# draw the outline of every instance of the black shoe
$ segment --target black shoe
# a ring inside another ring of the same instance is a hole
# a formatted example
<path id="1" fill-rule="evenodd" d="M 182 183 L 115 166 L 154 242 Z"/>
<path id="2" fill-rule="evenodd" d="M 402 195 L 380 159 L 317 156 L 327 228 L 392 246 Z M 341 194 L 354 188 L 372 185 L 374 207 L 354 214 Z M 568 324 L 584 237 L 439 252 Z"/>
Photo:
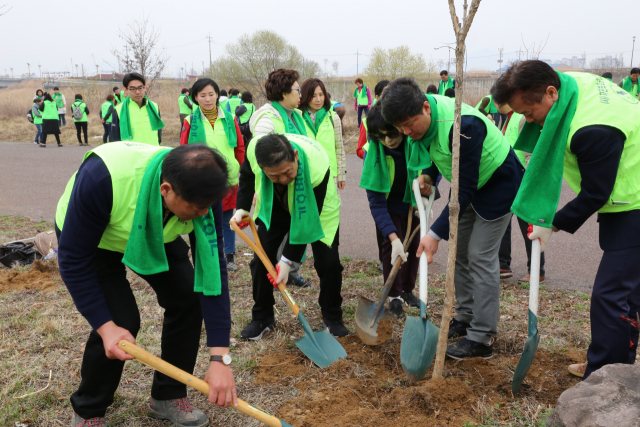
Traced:
<path id="1" fill-rule="evenodd" d="M 46 148 L 46 144 L 41 143 L 40 145 L 39 143 L 39 147 L 42 148 Z"/>
<path id="2" fill-rule="evenodd" d="M 419 310 L 420 306 L 420 300 L 415 296 L 414 296 L 412 292 L 402 292 L 401 297 L 405 304 L 409 305 L 411 307 L 418 308 Z"/>
<path id="3" fill-rule="evenodd" d="M 241 334 L 241 338 L 253 340 L 260 340 L 265 332 L 268 332 L 274 329 L 275 325 L 275 320 L 272 318 L 259 321 L 252 320 L 242 331 Z"/>
<path id="4" fill-rule="evenodd" d="M 389 306 L 389 312 L 390 312 L 399 319 L 406 317 L 406 316 L 403 309 L 402 300 L 400 299 L 394 299 L 390 301 Z"/>
<path id="5" fill-rule="evenodd" d="M 63 145 L 61 144 L 57 144 L 58 147 L 63 147 Z"/>
<path id="6" fill-rule="evenodd" d="M 287 285 L 288 286 L 295 286 L 301 288 L 308 288 L 312 286 L 311 283 L 306 280 L 301 276 L 298 276 L 292 280 L 288 280 Z"/>
<path id="7" fill-rule="evenodd" d="M 486 359 L 491 359 L 493 356 L 493 348 L 492 343 L 488 345 L 470 340 L 464 337 L 463 339 L 451 344 L 447 346 L 446 355 L 449 357 L 456 360 L 463 360 L 461 359 L 480 357 Z"/>
<path id="8" fill-rule="evenodd" d="M 470 324 L 466 322 L 462 322 L 455 319 L 452 319 L 450 323 L 449 328 L 448 337 L 449 339 L 459 337 L 463 337 L 467 335 L 467 330 L 470 326 Z"/>
<path id="9" fill-rule="evenodd" d="M 342 320 L 323 320 L 323 327 L 328 329 L 332 336 L 337 337 L 343 337 L 349 335 L 350 331 L 347 329 Z"/>
<path id="10" fill-rule="evenodd" d="M 238 271 L 239 267 L 237 265 L 234 261 L 234 254 L 227 254 L 226 256 L 227 266 L 227 270 L 230 271 Z"/>

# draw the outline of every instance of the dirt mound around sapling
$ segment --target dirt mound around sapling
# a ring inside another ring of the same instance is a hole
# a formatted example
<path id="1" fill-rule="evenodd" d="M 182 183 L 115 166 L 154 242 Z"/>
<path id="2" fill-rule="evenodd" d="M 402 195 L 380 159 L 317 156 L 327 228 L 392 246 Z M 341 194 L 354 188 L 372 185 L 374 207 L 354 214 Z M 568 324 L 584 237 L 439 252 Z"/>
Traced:
<path id="1" fill-rule="evenodd" d="M 56 289 L 60 286 L 55 284 L 56 277 L 61 284 L 57 267 L 47 262 L 39 261 L 35 261 L 29 270 L 23 272 L 12 269 L 0 269 L 0 293 L 16 291 L 33 291 L 31 290 L 48 291 Z"/>

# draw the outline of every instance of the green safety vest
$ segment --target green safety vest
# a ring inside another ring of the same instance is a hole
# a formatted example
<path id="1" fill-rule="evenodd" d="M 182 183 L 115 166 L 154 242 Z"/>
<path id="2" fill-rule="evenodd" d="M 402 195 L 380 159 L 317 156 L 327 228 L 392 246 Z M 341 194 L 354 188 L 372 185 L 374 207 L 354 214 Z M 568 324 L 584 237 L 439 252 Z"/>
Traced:
<path id="1" fill-rule="evenodd" d="M 509 143 L 498 128 L 485 116 L 475 109 L 462 103 L 462 116 L 475 116 L 479 118 L 486 124 L 487 135 L 483 143 L 480 165 L 478 186 L 479 190 L 490 178 L 496 169 L 502 164 L 509 154 L 510 148 Z M 436 99 L 438 111 L 437 134 L 429 150 L 432 159 L 445 179 L 451 182 L 452 166 L 452 154 L 449 148 L 449 133 L 454 123 L 455 100 L 447 97 L 436 95 L 431 95 Z M 432 121 L 431 126 L 435 125 Z"/>
<path id="2" fill-rule="evenodd" d="M 519 125 L 523 116 L 522 114 L 517 113 L 514 111 L 509 121 L 504 135 L 512 147 L 514 146 L 519 136 Z M 520 150 L 514 150 L 519 160 L 521 161 L 522 165 L 526 167 L 526 160 L 525 153 Z"/>
<path id="3" fill-rule="evenodd" d="M 58 115 L 56 103 L 53 101 L 44 100 L 46 101 L 43 101 L 45 106 L 43 111 L 41 113 L 43 117 L 43 120 L 54 120 L 58 121 L 59 119 L 59 115 Z"/>
<path id="4" fill-rule="evenodd" d="M 235 117 L 235 109 L 242 103 L 241 99 L 237 96 L 233 96 L 227 100 L 225 108 L 228 111 Z"/>
<path id="5" fill-rule="evenodd" d="M 72 112 L 74 108 L 78 106 L 83 111 L 83 115 L 81 119 L 77 121 L 74 117 L 74 122 L 87 122 L 86 105 L 83 101 L 79 100 L 75 100 L 71 107 Z"/>
<path id="6" fill-rule="evenodd" d="M 360 106 L 367 106 L 369 105 L 369 101 L 365 87 L 363 85 L 363 88 L 359 89 L 357 93 L 357 105 Z"/>
<path id="7" fill-rule="evenodd" d="M 335 141 L 334 122 L 334 118 L 336 114 L 334 111 L 329 111 L 329 113 L 325 115 L 324 119 L 314 139 L 313 132 L 305 120 L 304 122 L 307 132 L 307 136 L 316 140 L 323 147 L 329 158 L 331 173 L 331 178 L 337 177 L 337 163 Z"/>
<path id="8" fill-rule="evenodd" d="M 158 132 L 151 129 L 148 113 L 146 105 L 141 108 L 135 102 L 131 101 L 129 104 L 129 113 L 132 135 L 132 140 L 141 143 L 159 146 L 159 141 Z M 121 111 L 123 104 L 116 105 L 116 111 L 119 117 L 122 117 Z M 153 104 L 157 111 L 159 111 L 156 103 L 147 99 L 147 101 Z"/>
<path id="9" fill-rule="evenodd" d="M 566 73 L 574 78 L 578 85 L 579 92 L 578 101 L 574 117 L 571 123 L 566 145 L 564 161 L 564 178 L 577 195 L 581 190 L 581 178 L 576 155 L 572 153 L 570 147 L 573 136 L 578 130 L 587 126 L 602 125 L 616 128 L 625 134 L 626 138 L 618 169 L 615 185 L 609 200 L 598 212 L 603 213 L 621 212 L 640 209 L 640 101 L 635 97 L 602 77 L 586 73 Z M 628 204 L 621 204 L 615 202 L 628 202 Z"/>
<path id="10" fill-rule="evenodd" d="M 329 167 L 329 159 L 325 151 L 318 142 L 308 137 L 294 134 L 284 134 L 288 139 L 296 143 L 306 153 L 309 163 L 311 183 L 314 188 L 320 184 L 323 180 Z M 319 240 L 329 246 L 333 243 L 338 228 L 340 215 L 339 212 L 340 202 L 335 185 L 327 185 L 327 191 L 320 216 L 320 220 L 323 231 L 326 236 Z M 261 196 L 261 189 L 262 171 L 258 165 L 255 154 L 255 147 L 263 135 L 250 144 L 247 150 L 246 158 L 255 176 L 255 190 L 257 197 L 254 212 L 254 219 L 256 219 L 260 210 Z M 293 199 L 295 180 L 288 185 L 288 206 L 290 214 L 293 204 Z"/>
<path id="11" fill-rule="evenodd" d="M 449 88 L 453 88 L 453 80 L 450 76 L 445 83 L 441 80 L 439 84 L 438 95 L 440 95 L 444 96 L 445 91 Z"/>
<path id="12" fill-rule="evenodd" d="M 251 131 L 255 138 L 255 127 L 259 120 L 264 116 L 266 116 L 270 118 L 275 129 L 272 133 L 285 133 L 285 126 L 282 118 L 276 116 L 273 112 L 269 110 L 265 110 L 259 114 L 254 122 L 254 126 Z M 298 114 L 301 116 L 301 110 L 295 109 L 293 114 Z M 304 119 L 301 118 L 302 122 Z"/>
<path id="13" fill-rule="evenodd" d="M 225 127 L 226 117 L 223 112 L 219 109 L 215 127 L 212 127 L 211 124 L 199 108 L 193 114 L 201 114 L 206 138 L 206 145 L 218 151 L 223 157 L 227 164 L 230 185 L 234 185 L 238 184 L 238 177 L 240 166 L 235 157 L 235 152 L 234 148 L 229 146 L 229 142 L 224 129 Z M 189 115 L 184 119 L 190 124 L 193 115 Z"/>
<path id="14" fill-rule="evenodd" d="M 489 98 L 489 103 L 488 108 L 489 106 L 489 111 L 486 111 L 490 114 L 493 114 L 498 113 L 498 110 L 494 102 L 493 103 L 492 95 L 488 95 L 480 100 L 480 101 L 475 108 L 479 110 L 483 100 L 486 98 Z"/>
<path id="15" fill-rule="evenodd" d="M 32 117 L 34 121 L 34 124 L 42 124 L 43 120 L 43 117 L 38 117 L 34 112 L 34 110 L 38 108 L 36 105 L 36 107 L 32 106 Z M 38 111 L 41 115 L 43 114 L 42 112 L 38 110 Z"/>
<path id="16" fill-rule="evenodd" d="M 121 141 L 102 145 L 86 153 L 83 161 L 93 154 L 98 155 L 104 162 L 111 176 L 113 200 L 109 223 L 104 232 L 98 247 L 107 250 L 124 253 L 133 223 L 134 215 L 141 184 L 146 168 L 154 156 L 161 150 L 170 150 L 170 148 L 153 146 L 127 141 Z M 174 214 L 163 228 L 164 243 L 172 242 L 181 235 L 190 233 L 193 229 L 192 221 L 183 222 Z M 55 220 L 57 226 L 62 232 L 67 209 L 75 180 L 77 171 L 69 181 L 62 196 L 57 205 Z"/>
<path id="17" fill-rule="evenodd" d="M 109 108 L 111 105 L 112 104 L 108 101 L 106 102 L 104 102 L 101 107 L 101 115 L 103 119 L 107 115 Z M 111 123 L 112 121 L 113 115 L 113 111 L 112 113 L 106 121 L 105 119 L 105 123 Z"/>
<path id="18" fill-rule="evenodd" d="M 330 111 L 335 111 L 335 105 L 338 103 L 334 101 L 330 101 L 331 107 L 330 106 Z"/>
<path id="19" fill-rule="evenodd" d="M 61 93 L 57 93 L 57 94 L 54 93 L 53 99 L 56 103 L 57 108 L 64 108 L 64 104 Z"/>
<path id="20" fill-rule="evenodd" d="M 366 133 L 368 133 L 368 129 L 366 121 L 367 118 L 365 117 L 363 118 L 362 119 L 362 123 L 365 129 Z M 369 144 L 368 139 L 367 141 L 363 146 L 363 151 L 368 152 Z"/>
<path id="21" fill-rule="evenodd" d="M 637 80 L 639 81 L 634 84 L 632 81 L 632 89 L 630 93 L 637 98 L 639 94 L 640 90 L 640 79 Z M 623 84 L 628 78 L 630 81 L 630 76 L 627 76 L 623 81 Z"/>
<path id="22" fill-rule="evenodd" d="M 185 94 L 181 94 L 178 100 L 179 108 L 179 114 L 183 114 L 188 115 L 192 113 L 192 108 L 188 107 L 184 100 L 188 98 Z"/>
<path id="23" fill-rule="evenodd" d="M 247 109 L 247 111 L 237 119 L 239 119 L 239 124 L 243 124 L 248 123 L 252 115 L 255 111 L 255 107 L 254 104 L 250 103 L 243 103 Z M 235 112 L 232 113 L 235 114 Z"/>
<path id="24" fill-rule="evenodd" d="M 114 92 L 115 101 L 118 103 L 122 103 L 124 98 L 123 99 L 123 94 L 121 90 L 120 94 L 117 94 Z"/>

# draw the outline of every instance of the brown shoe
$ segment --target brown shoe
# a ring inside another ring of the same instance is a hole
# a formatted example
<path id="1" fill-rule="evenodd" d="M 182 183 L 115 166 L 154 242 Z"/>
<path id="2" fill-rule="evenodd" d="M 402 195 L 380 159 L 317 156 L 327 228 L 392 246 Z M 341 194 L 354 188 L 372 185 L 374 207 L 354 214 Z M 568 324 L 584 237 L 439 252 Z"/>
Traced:
<path id="1" fill-rule="evenodd" d="M 528 274 L 517 281 L 519 282 L 517 283 L 526 283 L 530 282 L 530 274 Z M 545 280 L 545 276 L 540 276 L 539 279 L 539 283 L 543 283 Z"/>
<path id="2" fill-rule="evenodd" d="M 511 278 L 513 275 L 513 273 L 511 269 L 504 269 L 500 268 L 500 278 L 502 279 Z"/>
<path id="3" fill-rule="evenodd" d="M 583 378 L 586 371 L 587 366 L 587 362 L 582 363 L 574 364 L 569 365 L 568 370 L 571 374 L 578 377 Z"/>

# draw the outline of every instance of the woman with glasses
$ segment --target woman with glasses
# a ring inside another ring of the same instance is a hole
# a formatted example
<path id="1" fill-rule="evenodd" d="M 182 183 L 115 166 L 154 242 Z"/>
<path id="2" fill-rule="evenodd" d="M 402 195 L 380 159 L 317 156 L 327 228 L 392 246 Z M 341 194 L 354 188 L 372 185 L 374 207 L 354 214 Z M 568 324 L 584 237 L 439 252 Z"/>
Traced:
<path id="1" fill-rule="evenodd" d="M 346 163 L 343 142 L 341 122 L 339 116 L 331 107 L 331 102 L 323 82 L 315 77 L 307 80 L 301 85 L 301 97 L 299 109 L 302 113 L 307 135 L 319 142 L 329 156 L 331 176 L 339 189 L 344 189 L 346 176 Z"/>

